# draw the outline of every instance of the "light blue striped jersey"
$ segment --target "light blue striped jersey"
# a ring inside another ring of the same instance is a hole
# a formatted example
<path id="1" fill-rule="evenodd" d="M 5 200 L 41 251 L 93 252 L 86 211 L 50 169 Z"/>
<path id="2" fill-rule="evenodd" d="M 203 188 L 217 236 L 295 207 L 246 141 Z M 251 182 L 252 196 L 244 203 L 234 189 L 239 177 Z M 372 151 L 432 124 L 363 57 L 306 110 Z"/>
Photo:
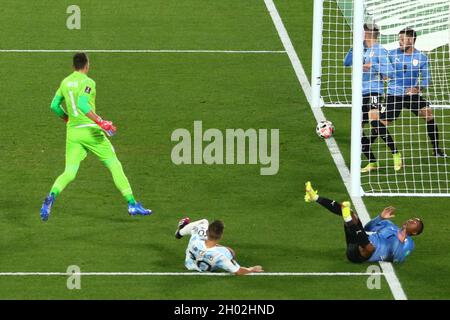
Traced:
<path id="1" fill-rule="evenodd" d="M 205 223 L 198 226 L 193 229 L 186 253 L 185 265 L 188 270 L 193 270 L 201 272 L 211 272 L 221 270 L 231 273 L 235 273 L 240 269 L 240 265 L 235 261 L 231 252 L 225 246 L 216 246 L 211 248 L 207 248 L 205 242 L 207 238 L 206 232 L 209 226 Z"/>

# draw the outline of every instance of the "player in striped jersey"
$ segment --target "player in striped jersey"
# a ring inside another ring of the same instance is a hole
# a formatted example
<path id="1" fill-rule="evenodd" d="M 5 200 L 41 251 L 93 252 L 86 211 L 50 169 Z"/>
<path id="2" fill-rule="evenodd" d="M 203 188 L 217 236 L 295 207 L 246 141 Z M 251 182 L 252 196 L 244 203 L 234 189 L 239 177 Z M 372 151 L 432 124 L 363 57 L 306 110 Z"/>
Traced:
<path id="1" fill-rule="evenodd" d="M 185 218 L 180 220 L 175 236 L 178 240 L 184 236 L 191 235 L 190 240 L 186 252 L 185 265 L 188 270 L 203 272 L 212 272 L 220 270 L 237 275 L 244 275 L 250 273 L 264 272 L 261 266 L 255 266 L 248 268 L 240 266 L 237 262 L 235 257 L 235 253 L 231 248 L 220 245 L 219 242 L 222 238 L 224 229 L 224 223 L 218 219 L 210 224 L 207 219 L 191 222 L 189 218 Z"/>

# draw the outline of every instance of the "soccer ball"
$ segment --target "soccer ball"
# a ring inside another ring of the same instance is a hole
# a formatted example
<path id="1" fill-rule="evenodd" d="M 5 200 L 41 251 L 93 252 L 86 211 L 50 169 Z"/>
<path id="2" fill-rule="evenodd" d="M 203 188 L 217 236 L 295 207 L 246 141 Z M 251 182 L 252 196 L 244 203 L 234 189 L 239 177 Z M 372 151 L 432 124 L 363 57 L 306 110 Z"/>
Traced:
<path id="1" fill-rule="evenodd" d="M 316 132 L 319 137 L 325 139 L 331 138 L 333 135 L 335 130 L 334 126 L 331 121 L 324 120 L 324 121 L 319 122 L 316 128 Z"/>

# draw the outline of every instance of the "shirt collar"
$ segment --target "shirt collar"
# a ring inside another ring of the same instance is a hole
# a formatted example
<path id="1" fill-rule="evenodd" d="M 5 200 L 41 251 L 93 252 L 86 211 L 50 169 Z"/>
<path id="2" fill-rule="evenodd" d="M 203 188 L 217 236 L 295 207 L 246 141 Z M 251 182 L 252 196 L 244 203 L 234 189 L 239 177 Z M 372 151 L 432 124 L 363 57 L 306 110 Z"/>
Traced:
<path id="1" fill-rule="evenodd" d="M 82 76 L 87 77 L 87 75 L 83 73 L 78 71 L 74 71 L 73 74 L 81 75 Z"/>

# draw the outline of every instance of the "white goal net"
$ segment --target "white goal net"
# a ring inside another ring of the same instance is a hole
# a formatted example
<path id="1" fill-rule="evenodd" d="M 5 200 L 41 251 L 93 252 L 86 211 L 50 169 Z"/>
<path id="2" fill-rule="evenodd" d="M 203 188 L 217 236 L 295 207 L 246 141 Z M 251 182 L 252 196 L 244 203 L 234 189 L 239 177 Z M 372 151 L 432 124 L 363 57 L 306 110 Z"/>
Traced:
<path id="1" fill-rule="evenodd" d="M 360 185 L 365 195 L 383 195 L 450 196 L 450 158 L 446 158 L 445 154 L 450 155 L 450 19 L 450 0 L 315 0 L 315 5 L 322 8 L 319 22 L 316 10 L 315 24 L 320 23 L 321 29 L 320 38 L 321 48 L 313 56 L 321 55 L 320 64 L 316 64 L 312 74 L 320 75 L 320 81 L 312 84 L 319 86 L 320 99 L 316 99 L 321 107 L 352 107 L 352 72 L 363 72 L 363 94 L 368 119 L 363 125 L 363 148 L 365 152 L 361 152 L 361 174 Z M 353 42 L 353 1 L 363 1 L 365 22 L 365 36 L 370 38 L 364 42 L 364 70 L 353 70 L 350 50 Z M 339 130 L 339 121 L 347 121 L 349 113 L 343 110 L 330 113 L 336 119 L 331 119 Z"/>

